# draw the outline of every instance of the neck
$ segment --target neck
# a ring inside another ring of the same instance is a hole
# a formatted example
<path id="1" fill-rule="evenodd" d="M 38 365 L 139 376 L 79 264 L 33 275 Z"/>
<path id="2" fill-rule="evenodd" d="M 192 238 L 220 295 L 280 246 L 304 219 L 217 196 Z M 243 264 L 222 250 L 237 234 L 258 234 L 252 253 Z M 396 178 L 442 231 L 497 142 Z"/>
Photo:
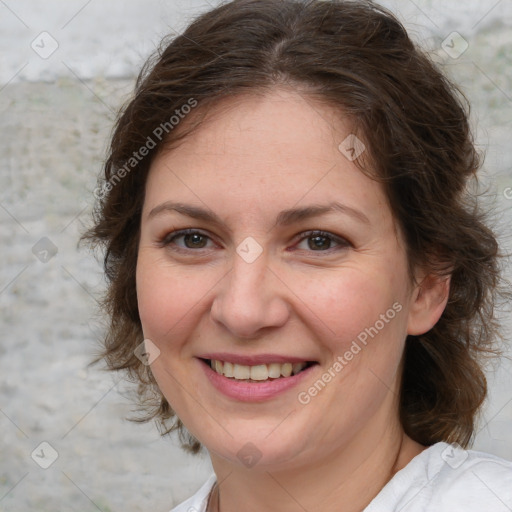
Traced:
<path id="1" fill-rule="evenodd" d="M 248 512 L 260 512 L 264 510 L 270 512 L 295 512 L 299 509 L 308 510 L 321 510 L 325 512 L 339 512 L 341 505 L 344 512 L 360 512 L 367 506 L 393 476 L 398 471 L 407 465 L 410 460 L 422 451 L 424 447 L 413 441 L 399 428 L 391 428 L 369 442 L 368 436 L 361 435 L 351 443 L 312 464 L 304 465 L 294 465 L 293 469 L 281 470 L 274 470 L 267 468 L 256 470 L 257 466 L 249 470 L 212 455 L 212 462 L 219 484 L 212 497 L 212 506 L 208 509 L 217 512 L 233 512 L 241 510 Z"/>

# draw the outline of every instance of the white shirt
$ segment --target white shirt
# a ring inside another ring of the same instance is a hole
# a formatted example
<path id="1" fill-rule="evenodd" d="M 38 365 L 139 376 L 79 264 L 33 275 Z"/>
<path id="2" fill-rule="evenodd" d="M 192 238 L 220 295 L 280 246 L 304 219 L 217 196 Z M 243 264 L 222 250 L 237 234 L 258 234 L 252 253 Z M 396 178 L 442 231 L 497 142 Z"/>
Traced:
<path id="1" fill-rule="evenodd" d="M 471 450 L 464 450 L 458 446 L 440 442 L 426 449 L 411 460 L 402 470 L 398 471 L 366 508 L 364 512 L 512 512 L 512 463 L 493 455 Z M 175 508 L 170 512 L 205 512 L 208 496 L 216 480 L 216 475 L 212 474 L 204 485 L 198 490 L 196 494 Z"/>

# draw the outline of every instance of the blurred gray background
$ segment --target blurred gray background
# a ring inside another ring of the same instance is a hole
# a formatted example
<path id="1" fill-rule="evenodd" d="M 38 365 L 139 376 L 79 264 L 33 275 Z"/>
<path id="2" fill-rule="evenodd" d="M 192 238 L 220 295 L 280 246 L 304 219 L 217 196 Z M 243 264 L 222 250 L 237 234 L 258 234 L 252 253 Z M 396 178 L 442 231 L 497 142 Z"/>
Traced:
<path id="1" fill-rule="evenodd" d="M 179 33 L 196 14 L 218 3 L 192 0 L 70 1 L 0 0 L 0 321 L 2 336 L 0 349 L 0 511 L 166 511 L 195 491 L 211 471 L 207 458 L 187 456 L 172 439 L 161 439 L 154 425 L 138 425 L 122 420 L 132 409 L 128 384 L 120 377 L 86 367 L 95 352 L 105 323 L 96 307 L 104 285 L 100 263 L 85 249 L 77 250 L 77 238 L 89 222 L 95 185 L 117 108 L 129 98 L 138 69 L 166 33 Z M 380 2 L 398 14 L 412 35 L 462 88 L 472 104 L 472 119 L 478 145 L 487 155 L 482 174 L 506 250 L 511 250 L 512 184 L 512 1 L 397 0 Z M 512 365 L 506 361 L 489 373 L 491 393 L 484 410 L 474 448 L 512 459 Z M 510 317 L 503 318 L 510 329 Z M 54 462 L 46 469 L 40 466 Z"/>

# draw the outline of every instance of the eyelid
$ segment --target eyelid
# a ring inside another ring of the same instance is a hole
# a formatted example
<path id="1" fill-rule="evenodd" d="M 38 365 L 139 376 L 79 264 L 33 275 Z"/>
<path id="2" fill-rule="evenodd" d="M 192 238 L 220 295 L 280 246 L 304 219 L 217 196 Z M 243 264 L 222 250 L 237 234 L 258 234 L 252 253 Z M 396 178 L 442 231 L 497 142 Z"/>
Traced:
<path id="1" fill-rule="evenodd" d="M 323 237 L 329 239 L 337 244 L 337 247 L 316 251 L 311 250 L 306 252 L 319 253 L 329 253 L 337 249 L 349 247 L 353 247 L 353 244 L 346 238 L 327 231 L 316 229 L 303 231 L 294 238 L 294 246 L 314 236 Z M 191 234 L 198 234 L 218 245 L 212 236 L 208 232 L 194 228 L 186 228 L 167 233 L 159 242 L 160 247 L 166 247 L 172 243 L 177 238 Z M 186 248 L 176 246 L 175 250 L 189 252 L 198 252 L 201 250 L 207 250 L 212 248 L 198 248 L 200 249 Z M 292 248 L 291 250 L 302 250 L 300 249 Z"/>
<path id="2" fill-rule="evenodd" d="M 337 244 L 338 244 L 338 248 L 349 247 L 353 247 L 353 244 L 346 238 L 324 230 L 313 229 L 313 230 L 304 231 L 299 234 L 297 241 L 295 245 L 307 239 L 315 236 L 328 238 L 329 239 Z M 322 253 L 329 253 L 333 249 L 337 248 L 331 248 L 324 251 L 309 251 L 307 252 Z"/>
<path id="3" fill-rule="evenodd" d="M 164 247 L 170 244 L 174 239 L 191 234 L 198 234 L 210 240 L 215 243 L 216 243 L 211 235 L 207 232 L 199 229 L 193 228 L 185 228 L 168 233 L 159 240 L 159 245 Z M 181 248 L 184 250 L 195 250 L 193 249 L 185 249 Z"/>

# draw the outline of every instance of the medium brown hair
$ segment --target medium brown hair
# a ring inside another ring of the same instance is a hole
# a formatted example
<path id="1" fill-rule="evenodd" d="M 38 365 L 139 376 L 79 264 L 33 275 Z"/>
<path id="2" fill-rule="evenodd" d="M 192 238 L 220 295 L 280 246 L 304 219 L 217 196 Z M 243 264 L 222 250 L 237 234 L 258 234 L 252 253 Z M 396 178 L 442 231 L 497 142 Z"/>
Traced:
<path id="1" fill-rule="evenodd" d="M 141 421 L 157 418 L 166 433 L 177 429 L 184 447 L 196 453 L 201 445 L 189 435 L 157 387 L 152 374 L 133 353 L 143 338 L 137 303 L 135 275 L 145 183 L 153 158 L 164 145 L 170 145 L 186 136 L 202 123 L 198 112 L 206 112 L 216 101 L 246 92 L 265 91 L 282 86 L 293 87 L 308 97 L 324 102 L 341 111 L 351 120 L 354 132 L 366 145 L 365 159 L 357 159 L 361 169 L 383 184 L 392 212 L 405 238 L 410 272 L 418 266 L 441 275 L 452 275 L 448 304 L 434 328 L 420 336 L 407 336 L 400 399 L 400 417 L 405 432 L 417 442 L 427 446 L 439 441 L 457 442 L 466 447 L 474 434 L 476 416 L 488 390 L 482 367 L 484 357 L 494 352 L 499 328 L 493 311 L 499 288 L 498 244 L 492 231 L 486 226 L 467 185 L 480 165 L 469 128 L 467 102 L 424 52 L 417 49 L 398 20 L 388 10 L 367 1 L 234 0 L 197 17 L 183 34 L 163 43 L 159 51 L 146 63 L 137 80 L 134 96 L 119 115 L 104 168 L 104 182 L 99 190 L 94 225 L 83 237 L 105 249 L 104 265 L 109 284 L 104 301 L 110 320 L 102 354 L 111 370 L 125 370 L 136 382 L 144 416 Z M 184 105 L 197 104 L 195 112 L 182 122 Z M 179 127 L 170 121 L 172 115 L 181 117 Z"/>

